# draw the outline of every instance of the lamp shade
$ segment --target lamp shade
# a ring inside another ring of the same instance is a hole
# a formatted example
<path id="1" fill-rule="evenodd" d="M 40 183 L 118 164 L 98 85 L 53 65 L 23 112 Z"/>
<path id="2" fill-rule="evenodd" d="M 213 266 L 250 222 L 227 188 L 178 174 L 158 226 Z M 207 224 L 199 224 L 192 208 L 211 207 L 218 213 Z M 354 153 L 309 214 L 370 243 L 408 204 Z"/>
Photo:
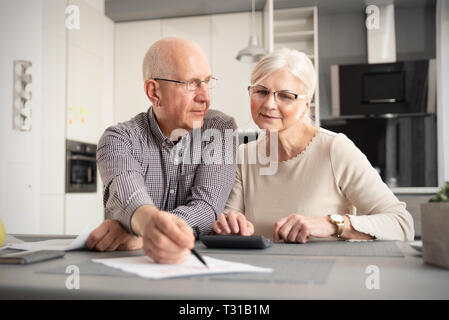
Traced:
<path id="1" fill-rule="evenodd" d="M 264 48 L 260 47 L 258 43 L 258 39 L 257 36 L 253 35 L 251 36 L 250 37 L 249 42 L 247 47 L 239 51 L 236 57 L 236 59 L 242 62 L 249 62 L 247 63 L 257 62 L 263 57 L 267 54 L 267 53 Z"/>

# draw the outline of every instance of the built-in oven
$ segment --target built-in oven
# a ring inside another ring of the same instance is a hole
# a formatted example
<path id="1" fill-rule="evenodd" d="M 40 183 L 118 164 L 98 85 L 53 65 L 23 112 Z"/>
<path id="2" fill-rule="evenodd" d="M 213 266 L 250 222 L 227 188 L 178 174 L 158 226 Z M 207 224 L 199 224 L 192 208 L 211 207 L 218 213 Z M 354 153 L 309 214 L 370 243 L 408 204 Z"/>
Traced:
<path id="1" fill-rule="evenodd" d="M 97 192 L 97 176 L 96 153 L 96 145 L 72 140 L 66 140 L 66 193 L 80 193 Z"/>
<path id="2" fill-rule="evenodd" d="M 435 113 L 436 90 L 435 59 L 423 60 L 403 61 L 392 63 L 346 65 L 331 65 L 332 114 L 334 117 L 350 115 L 368 115 L 401 114 L 405 113 L 422 114 Z"/>

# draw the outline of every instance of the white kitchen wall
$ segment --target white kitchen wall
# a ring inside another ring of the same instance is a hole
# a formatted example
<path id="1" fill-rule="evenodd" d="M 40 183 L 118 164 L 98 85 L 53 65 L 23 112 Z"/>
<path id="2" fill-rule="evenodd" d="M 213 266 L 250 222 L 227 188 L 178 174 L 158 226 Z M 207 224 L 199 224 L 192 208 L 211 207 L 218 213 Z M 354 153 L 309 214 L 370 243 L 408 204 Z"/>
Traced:
<path id="1" fill-rule="evenodd" d="M 43 23 L 41 14 L 43 3 L 39 0 L 0 1 L 0 42 L 2 46 L 0 53 L 0 219 L 4 222 L 7 233 L 37 233 L 39 229 L 40 185 L 40 166 L 41 102 L 42 47 L 42 27 Z M 13 130 L 13 60 L 27 60 L 32 62 L 32 83 L 31 87 L 32 95 L 31 105 L 32 111 L 32 130 L 25 132 Z"/>
<path id="2" fill-rule="evenodd" d="M 235 117 L 238 127 L 243 128 L 253 127 L 249 111 L 249 101 L 246 88 L 249 84 L 249 76 L 253 65 L 239 62 L 234 58 L 240 50 L 247 46 L 250 33 L 250 13 L 225 14 L 131 22 L 119 23 L 115 24 L 115 84 L 114 109 L 116 122 L 127 121 L 138 113 L 146 111 L 150 104 L 144 93 L 142 75 L 142 62 L 145 52 L 155 41 L 167 36 L 178 36 L 195 41 L 202 47 L 210 61 L 212 71 L 219 79 L 218 86 L 211 91 L 211 108 L 217 109 Z M 262 41 L 262 25 L 261 12 L 256 12 L 256 29 L 260 41 Z"/>

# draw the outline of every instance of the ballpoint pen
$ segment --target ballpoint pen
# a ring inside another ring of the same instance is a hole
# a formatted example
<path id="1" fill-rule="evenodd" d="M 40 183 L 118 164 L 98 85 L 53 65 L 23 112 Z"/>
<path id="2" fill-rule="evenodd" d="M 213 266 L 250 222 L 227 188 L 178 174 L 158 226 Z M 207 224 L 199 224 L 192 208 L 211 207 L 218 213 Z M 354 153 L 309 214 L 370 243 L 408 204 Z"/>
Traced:
<path id="1" fill-rule="evenodd" d="M 206 262 L 205 261 L 197 251 L 193 248 L 191 250 L 192 254 L 194 254 L 197 259 L 208 268 L 209 268 Z"/>

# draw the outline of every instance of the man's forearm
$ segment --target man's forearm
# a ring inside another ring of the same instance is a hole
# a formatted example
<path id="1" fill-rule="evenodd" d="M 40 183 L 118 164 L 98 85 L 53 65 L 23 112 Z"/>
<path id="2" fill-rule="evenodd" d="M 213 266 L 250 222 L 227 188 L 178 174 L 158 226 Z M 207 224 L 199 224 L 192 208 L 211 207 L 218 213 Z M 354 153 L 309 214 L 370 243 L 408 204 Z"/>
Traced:
<path id="1" fill-rule="evenodd" d="M 197 237 L 201 234 L 209 234 L 212 230 L 212 225 L 216 218 L 216 214 L 214 208 L 206 201 L 197 199 L 191 201 L 187 204 L 183 206 L 180 206 L 175 209 L 171 211 L 172 214 L 186 221 L 191 228 L 193 229 L 195 237 Z"/>
<path id="2" fill-rule="evenodd" d="M 152 216 L 159 213 L 159 211 L 155 206 L 151 205 L 142 205 L 135 211 L 132 217 L 131 222 L 131 227 L 133 231 L 134 232 L 139 236 L 143 236 L 143 231 L 145 226 L 148 221 Z"/>

